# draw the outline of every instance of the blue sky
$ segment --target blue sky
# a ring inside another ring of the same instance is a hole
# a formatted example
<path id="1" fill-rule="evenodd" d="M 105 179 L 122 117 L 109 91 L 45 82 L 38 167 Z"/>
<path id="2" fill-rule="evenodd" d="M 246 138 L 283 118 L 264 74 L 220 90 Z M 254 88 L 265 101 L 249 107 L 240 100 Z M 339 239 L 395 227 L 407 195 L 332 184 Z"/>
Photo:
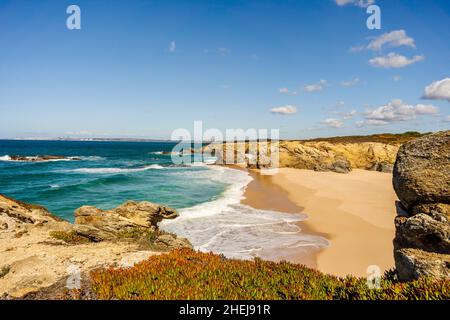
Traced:
<path id="1" fill-rule="evenodd" d="M 450 2 L 446 0 L 388 0 L 206 1 L 111 1 L 57 0 L 22 1 L 0 0 L 0 138 L 73 136 L 169 138 L 175 128 L 192 129 L 194 120 L 202 120 L 205 128 L 279 128 L 283 138 L 301 138 L 405 131 L 409 130 L 432 131 L 450 129 Z M 382 30 L 369 30 L 366 26 L 366 1 L 373 2 L 381 8 Z M 81 30 L 68 30 L 66 26 L 66 7 L 76 3 L 81 9 Z"/>

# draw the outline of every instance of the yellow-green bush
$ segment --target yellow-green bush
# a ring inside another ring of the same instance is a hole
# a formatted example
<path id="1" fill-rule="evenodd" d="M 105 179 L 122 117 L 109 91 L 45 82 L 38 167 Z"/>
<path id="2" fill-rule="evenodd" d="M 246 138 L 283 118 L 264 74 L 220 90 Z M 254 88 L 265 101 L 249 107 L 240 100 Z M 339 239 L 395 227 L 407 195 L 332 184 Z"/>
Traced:
<path id="1" fill-rule="evenodd" d="M 80 235 L 74 231 L 64 232 L 66 231 L 53 231 L 49 232 L 50 236 L 56 239 L 61 240 L 69 244 L 80 244 L 87 243 L 91 242 L 88 238 Z"/>
<path id="2" fill-rule="evenodd" d="M 381 281 L 381 289 L 371 291 L 366 284 L 366 279 L 353 277 L 339 278 L 321 273 L 303 266 L 285 262 L 276 263 L 259 260 L 249 261 L 226 259 L 222 256 L 210 253 L 200 253 L 185 248 L 170 253 L 151 257 L 129 269 L 101 269 L 91 273 L 92 288 L 98 299 L 202 299 L 322 299 L 450 299 L 450 281 L 434 281 L 427 279 L 406 283 L 397 282 L 387 275 Z"/>

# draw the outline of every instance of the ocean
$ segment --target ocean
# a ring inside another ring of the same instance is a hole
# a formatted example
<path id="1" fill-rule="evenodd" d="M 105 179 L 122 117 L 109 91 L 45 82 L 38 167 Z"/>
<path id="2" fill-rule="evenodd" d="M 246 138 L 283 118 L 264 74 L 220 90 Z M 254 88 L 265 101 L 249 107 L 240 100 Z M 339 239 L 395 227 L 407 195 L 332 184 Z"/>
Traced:
<path id="1" fill-rule="evenodd" d="M 90 205 L 109 210 L 128 200 L 156 202 L 177 209 L 180 213 L 180 218 L 160 223 L 161 228 L 189 239 L 196 249 L 207 252 L 221 253 L 228 257 L 246 259 L 257 257 L 272 260 L 284 260 L 302 249 L 327 247 L 328 243 L 326 239 L 317 236 L 303 234 L 297 223 L 306 219 L 307 215 L 253 209 L 240 203 L 247 185 L 253 179 L 244 171 L 211 165 L 214 159 L 207 159 L 195 165 L 189 164 L 191 155 L 184 155 L 188 163 L 184 165 L 174 165 L 169 153 L 176 144 L 169 142 L 125 142 L 0 140 L 0 193 L 25 202 L 43 205 L 53 213 L 70 222 L 74 221 L 74 210 L 84 205 Z M 55 155 L 76 158 L 80 160 L 53 160 L 42 162 L 11 161 L 11 155 L 29 156 L 44 155 Z"/>

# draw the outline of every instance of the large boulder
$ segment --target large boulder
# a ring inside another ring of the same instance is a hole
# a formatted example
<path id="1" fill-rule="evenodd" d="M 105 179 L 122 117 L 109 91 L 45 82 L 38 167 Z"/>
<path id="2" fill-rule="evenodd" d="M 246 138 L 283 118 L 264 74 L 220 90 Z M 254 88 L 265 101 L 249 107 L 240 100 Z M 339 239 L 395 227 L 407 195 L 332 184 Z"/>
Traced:
<path id="1" fill-rule="evenodd" d="M 158 231 L 158 223 L 164 219 L 173 219 L 178 217 L 178 213 L 173 209 L 146 201 L 142 202 L 128 201 L 118 207 L 111 210 L 103 210 L 90 206 L 83 206 L 75 211 L 75 228 L 77 233 L 88 238 L 96 241 L 116 239 L 116 238 L 155 232 Z"/>
<path id="2" fill-rule="evenodd" d="M 394 177 L 393 182 L 394 188 L 400 200 L 405 207 L 409 209 L 416 205 L 432 203 L 445 203 L 450 204 L 450 131 L 447 131 L 423 137 L 405 144 L 401 147 L 398 153 L 394 168 Z"/>
<path id="3" fill-rule="evenodd" d="M 407 248 L 396 250 L 394 257 L 395 259 L 396 268 L 401 280 L 408 280 L 417 279 L 421 277 L 430 277 L 438 279 L 450 279 L 450 255 L 446 254 L 439 254 L 416 249 Z"/>
<path id="4" fill-rule="evenodd" d="M 396 236 L 394 240 L 394 256 L 398 275 L 401 280 L 412 280 L 424 276 L 430 276 L 435 278 L 450 279 L 450 142 L 450 130 L 426 136 L 405 144 L 399 150 L 393 173 L 393 185 L 402 206 L 406 210 L 406 214 L 402 213 L 396 219 Z"/>

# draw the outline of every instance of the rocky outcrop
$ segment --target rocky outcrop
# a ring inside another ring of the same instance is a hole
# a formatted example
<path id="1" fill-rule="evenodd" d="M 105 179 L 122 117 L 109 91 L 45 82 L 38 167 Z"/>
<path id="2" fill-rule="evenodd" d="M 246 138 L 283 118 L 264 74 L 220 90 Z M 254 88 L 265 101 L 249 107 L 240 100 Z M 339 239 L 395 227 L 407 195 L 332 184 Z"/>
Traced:
<path id="1" fill-rule="evenodd" d="M 394 177 L 394 187 L 402 202 L 406 208 L 410 209 L 416 205 L 434 203 L 450 203 L 450 135 L 449 131 L 415 140 L 403 146 L 400 150 L 395 164 Z"/>
<path id="2" fill-rule="evenodd" d="M 11 296 L 18 297 L 43 287 L 49 286 L 68 275 L 68 270 L 79 268 L 80 272 L 87 274 L 90 269 L 106 266 L 129 266 L 150 256 L 176 248 L 192 247 L 188 240 L 160 230 L 157 223 L 164 219 L 174 219 L 179 215 L 170 208 L 148 202 L 136 202 L 130 201 L 112 210 L 101 210 L 97 208 L 85 206 L 76 210 L 76 217 L 74 225 L 57 217 L 43 207 L 28 204 L 0 195 L 0 271 L 5 269 L 9 272 L 1 272 L 0 283 L 0 297 L 6 293 Z"/>
<path id="3" fill-rule="evenodd" d="M 396 237 L 394 241 L 394 255 L 398 275 L 401 280 L 409 280 L 416 279 L 422 276 L 450 279 L 450 131 L 445 131 L 424 137 L 405 144 L 399 150 L 393 173 L 393 184 L 404 211 L 400 213 L 395 222 L 396 228 Z"/>
<path id="4" fill-rule="evenodd" d="M 332 143 L 324 141 L 280 141 L 277 149 L 271 143 L 263 142 L 240 142 L 236 143 L 212 144 L 205 147 L 203 151 L 210 152 L 214 152 L 218 158 L 218 164 L 238 164 L 245 167 L 257 169 L 275 167 L 283 167 L 321 171 L 331 171 L 341 173 L 347 173 L 354 169 L 360 169 L 373 170 L 383 172 L 392 172 L 393 165 L 400 145 L 373 142 L 351 143 Z M 272 153 L 278 149 L 279 150 L 278 157 L 271 157 Z M 223 160 L 227 158 L 227 152 L 232 153 L 230 158 L 231 162 Z M 278 164 L 272 162 L 274 161 L 278 162 Z"/>
<path id="5" fill-rule="evenodd" d="M 163 206 L 148 202 L 139 202 L 129 201 L 114 209 L 110 210 L 103 210 L 90 206 L 83 206 L 75 211 L 75 222 L 74 229 L 80 235 L 96 241 L 113 240 L 126 235 L 132 235 L 158 231 L 157 223 L 165 219 L 173 219 L 179 216 L 175 210 Z"/>
<path id="6" fill-rule="evenodd" d="M 71 160 L 78 161 L 82 159 L 75 157 L 58 156 L 50 155 L 25 156 L 15 155 L 11 155 L 13 156 L 9 156 L 9 161 L 28 162 L 43 162 L 47 161 L 66 160 Z"/>

